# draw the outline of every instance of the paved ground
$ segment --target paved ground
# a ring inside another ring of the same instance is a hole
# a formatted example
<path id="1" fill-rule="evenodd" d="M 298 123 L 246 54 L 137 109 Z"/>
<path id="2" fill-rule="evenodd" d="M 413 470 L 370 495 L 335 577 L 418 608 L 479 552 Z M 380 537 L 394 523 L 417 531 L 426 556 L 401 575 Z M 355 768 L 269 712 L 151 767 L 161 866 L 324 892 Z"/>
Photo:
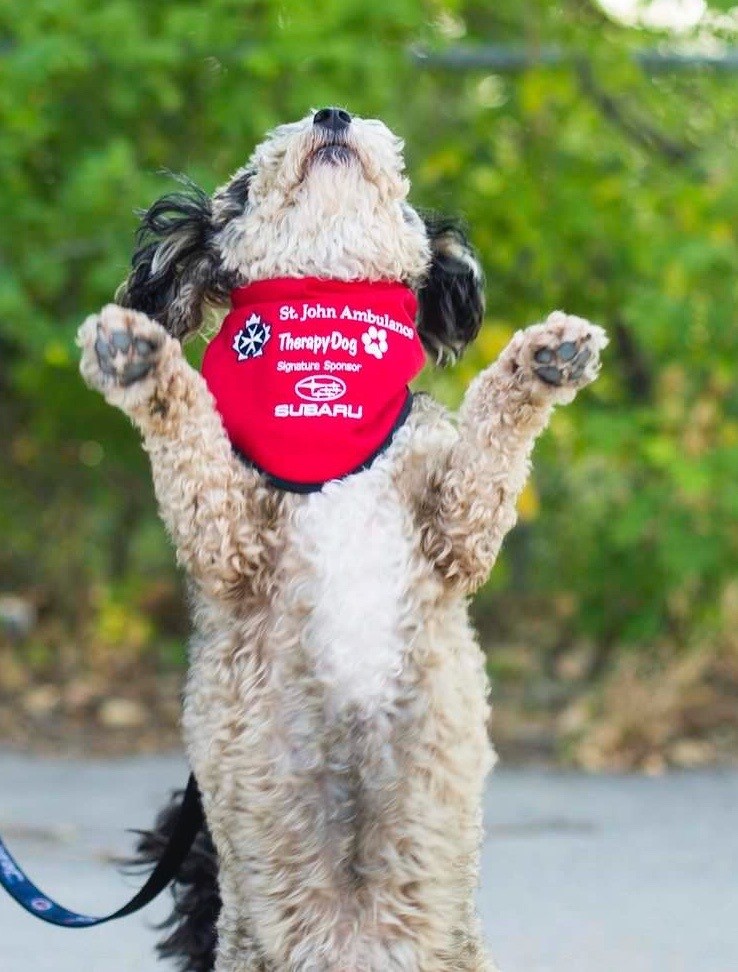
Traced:
<path id="1" fill-rule="evenodd" d="M 738 968 L 738 773 L 693 773 L 656 779 L 600 777 L 512 770 L 495 772 L 490 783 L 486 811 L 487 834 L 480 901 L 489 938 L 503 972 L 736 972 Z M 108 858 L 131 847 L 124 828 L 145 826 L 169 789 L 185 782 L 185 764 L 174 758 L 139 759 L 112 763 L 69 763 L 36 761 L 0 754 L 0 832 L 43 889 L 69 906 L 94 912 L 114 908 L 131 892 L 136 882 L 120 878 Z M 140 916 L 98 929 L 71 931 L 51 929 L 22 912 L 8 899 L 0 899 L 0 968 L 6 972 L 156 972 L 151 923 L 165 912 L 166 901 L 158 902 Z"/>

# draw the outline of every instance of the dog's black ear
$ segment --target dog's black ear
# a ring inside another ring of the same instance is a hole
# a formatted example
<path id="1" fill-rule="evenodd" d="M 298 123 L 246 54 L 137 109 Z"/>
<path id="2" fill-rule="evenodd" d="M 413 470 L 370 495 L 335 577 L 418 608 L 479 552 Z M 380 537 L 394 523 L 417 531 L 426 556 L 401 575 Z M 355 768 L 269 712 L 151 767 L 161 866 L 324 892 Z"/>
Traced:
<path id="1" fill-rule="evenodd" d="M 422 214 L 431 247 L 431 261 L 429 269 L 418 293 L 419 310 L 418 333 L 427 352 L 439 364 L 451 363 L 459 358 L 467 346 L 478 334 L 484 316 L 484 278 L 481 266 L 463 225 L 459 220 L 435 215 Z"/>
<path id="2" fill-rule="evenodd" d="M 228 183 L 216 191 L 213 197 L 213 218 L 217 230 L 221 229 L 231 220 L 243 214 L 247 205 L 250 185 L 254 174 L 252 169 L 244 167 L 238 170 L 232 177 Z"/>
<path id="3" fill-rule="evenodd" d="M 249 186 L 242 172 L 237 176 L 212 199 L 191 180 L 178 176 L 183 189 L 161 197 L 142 213 L 132 263 L 132 270 L 117 296 L 119 303 L 145 313 L 162 324 L 175 338 L 182 339 L 199 329 L 202 323 L 203 306 L 206 301 L 223 302 L 232 283 L 220 268 L 220 254 L 214 242 L 217 233 L 229 219 L 243 211 Z"/>

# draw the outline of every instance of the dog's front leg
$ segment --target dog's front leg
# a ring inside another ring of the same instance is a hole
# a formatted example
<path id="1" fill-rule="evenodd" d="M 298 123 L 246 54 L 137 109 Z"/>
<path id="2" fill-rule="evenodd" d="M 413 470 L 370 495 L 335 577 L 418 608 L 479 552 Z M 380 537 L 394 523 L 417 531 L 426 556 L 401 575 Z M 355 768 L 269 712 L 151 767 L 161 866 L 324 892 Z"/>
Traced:
<path id="1" fill-rule="evenodd" d="M 141 432 L 151 461 L 155 491 L 164 520 L 173 539 L 180 563 L 207 596 L 230 602 L 268 585 L 276 539 L 278 495 L 260 485 L 260 477 L 245 468 L 235 456 L 203 378 L 187 363 L 180 346 L 159 324 L 139 313 L 108 304 L 99 315 L 89 316 L 80 329 L 77 340 L 82 350 L 81 371 L 85 381 L 128 415 Z"/>
<path id="2" fill-rule="evenodd" d="M 599 353 L 608 341 L 603 330 L 582 319 L 555 311 L 546 322 L 518 332 L 496 362 L 478 376 L 470 386 L 459 414 L 459 436 L 439 471 L 432 478 L 429 492 L 424 501 L 422 522 L 424 550 L 451 585 L 465 592 L 472 592 L 486 579 L 498 554 L 503 539 L 516 520 L 516 502 L 528 475 L 533 442 L 546 426 L 554 406 L 570 402 L 578 390 L 595 379 L 599 370 Z"/>

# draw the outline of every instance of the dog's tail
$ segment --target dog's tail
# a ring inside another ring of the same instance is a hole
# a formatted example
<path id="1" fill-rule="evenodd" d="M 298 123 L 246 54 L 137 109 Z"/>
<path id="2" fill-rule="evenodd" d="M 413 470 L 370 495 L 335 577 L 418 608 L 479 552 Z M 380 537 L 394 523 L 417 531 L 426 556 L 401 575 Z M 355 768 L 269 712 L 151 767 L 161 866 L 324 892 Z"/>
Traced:
<path id="1" fill-rule="evenodd" d="M 171 915 L 158 927 L 168 933 L 156 946 L 160 958 L 173 959 L 179 972 L 212 972 L 215 964 L 216 938 L 216 924 L 221 906 L 217 880 L 218 864 L 214 846 L 208 830 L 204 828 L 198 835 L 188 856 L 178 870 L 171 886 L 174 906 Z M 173 831 L 182 801 L 183 791 L 174 792 L 170 803 L 159 813 L 153 830 L 139 832 L 135 856 L 126 862 L 127 866 L 139 869 L 151 869 L 158 863 Z"/>

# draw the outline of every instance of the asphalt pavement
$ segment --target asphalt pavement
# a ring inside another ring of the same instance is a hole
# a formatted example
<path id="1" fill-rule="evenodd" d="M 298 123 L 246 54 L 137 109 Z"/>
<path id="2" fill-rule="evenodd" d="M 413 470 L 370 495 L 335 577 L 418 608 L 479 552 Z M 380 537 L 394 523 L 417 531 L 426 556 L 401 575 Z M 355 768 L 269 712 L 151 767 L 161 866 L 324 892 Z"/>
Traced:
<path id="1" fill-rule="evenodd" d="M 502 972 L 738 972 L 738 772 L 689 772 L 656 778 L 601 776 L 531 770 L 497 769 L 490 779 L 485 807 L 486 833 L 479 901 L 490 946 Z M 138 881 L 121 875 L 112 860 L 130 850 L 132 839 L 127 829 L 147 826 L 171 788 L 184 785 L 188 771 L 180 757 L 161 757 L 102 762 L 46 761 L 0 753 L 0 831 L 11 850 L 42 889 L 72 909 L 99 914 L 118 906 L 136 890 Z M 153 924 L 168 911 L 165 896 L 141 914 L 97 929 L 59 931 L 25 914 L 0 891 L 0 972 L 165 972 L 166 966 L 155 961 Z"/>

